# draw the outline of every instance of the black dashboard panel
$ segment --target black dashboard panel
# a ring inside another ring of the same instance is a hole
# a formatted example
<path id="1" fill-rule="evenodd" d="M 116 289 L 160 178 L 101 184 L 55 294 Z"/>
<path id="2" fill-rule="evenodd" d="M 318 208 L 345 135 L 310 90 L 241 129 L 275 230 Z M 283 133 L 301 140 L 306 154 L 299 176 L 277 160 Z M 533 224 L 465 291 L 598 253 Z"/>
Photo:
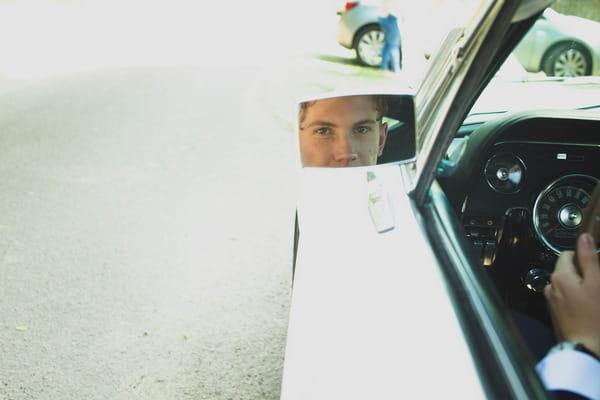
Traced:
<path id="1" fill-rule="evenodd" d="M 464 213 L 500 216 L 505 214 L 508 209 L 519 207 L 524 207 L 531 210 L 536 199 L 543 189 L 555 180 L 568 175 L 585 175 L 594 176 L 599 174 L 600 146 L 589 142 L 585 144 L 572 144 L 556 141 L 522 141 L 513 140 L 497 142 L 481 153 L 481 159 L 475 164 L 470 178 L 465 205 Z M 510 163 L 494 162 L 494 157 L 499 155 L 509 161 L 515 161 Z M 504 192 L 497 182 L 508 183 L 512 190 Z M 496 179 L 486 179 L 486 173 L 490 175 Z M 498 171 L 506 171 L 507 178 Z M 510 173 L 519 169 L 519 173 Z M 498 178 L 499 173 L 504 179 Z"/>
<path id="2" fill-rule="evenodd" d="M 468 201 L 469 212 L 486 214 L 490 212 L 500 215 L 510 207 L 519 206 L 526 206 L 528 200 L 554 179 L 570 173 L 581 173 L 599 177 L 600 173 L 600 116 L 597 112 L 577 111 L 568 112 L 542 111 L 510 114 L 484 124 L 469 135 L 467 146 L 453 175 L 439 179 L 455 207 L 461 207 L 466 197 Z M 512 154 L 523 161 L 525 169 L 517 192 L 506 194 L 493 190 L 486 181 L 484 172 L 486 164 L 493 156 L 502 153 Z"/>
<path id="3" fill-rule="evenodd" d="M 563 111 L 541 110 L 534 112 L 524 112 L 509 114 L 480 126 L 468 136 L 466 147 L 453 173 L 438 177 L 439 181 L 460 218 L 466 236 L 502 294 L 514 309 L 520 310 L 546 321 L 545 305 L 540 294 L 552 271 L 557 253 L 573 245 L 585 206 L 594 187 L 600 178 L 600 114 L 596 111 Z"/>

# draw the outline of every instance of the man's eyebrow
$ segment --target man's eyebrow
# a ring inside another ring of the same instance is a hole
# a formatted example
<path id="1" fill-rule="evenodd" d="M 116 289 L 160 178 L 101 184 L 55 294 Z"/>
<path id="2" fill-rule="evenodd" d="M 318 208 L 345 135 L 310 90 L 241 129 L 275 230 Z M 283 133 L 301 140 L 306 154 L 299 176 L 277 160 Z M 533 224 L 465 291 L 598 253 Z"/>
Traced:
<path id="1" fill-rule="evenodd" d="M 357 125 L 371 124 L 375 124 L 377 121 L 374 119 L 364 119 L 354 123 L 355 127 Z"/>
<path id="2" fill-rule="evenodd" d="M 309 128 L 312 127 L 316 126 L 327 127 L 336 127 L 338 126 L 334 123 L 329 121 L 321 120 L 314 120 L 309 123 L 302 126 L 301 125 L 301 129 Z M 377 123 L 377 120 L 368 118 L 369 119 L 364 119 L 353 123 L 353 126 L 364 125 L 369 124 L 373 124 Z"/>
<path id="3" fill-rule="evenodd" d="M 334 123 L 329 121 L 319 120 L 314 120 L 316 121 L 311 121 L 311 122 L 303 126 L 302 129 L 311 127 L 316 126 L 320 126 L 333 127 L 338 126 Z"/>

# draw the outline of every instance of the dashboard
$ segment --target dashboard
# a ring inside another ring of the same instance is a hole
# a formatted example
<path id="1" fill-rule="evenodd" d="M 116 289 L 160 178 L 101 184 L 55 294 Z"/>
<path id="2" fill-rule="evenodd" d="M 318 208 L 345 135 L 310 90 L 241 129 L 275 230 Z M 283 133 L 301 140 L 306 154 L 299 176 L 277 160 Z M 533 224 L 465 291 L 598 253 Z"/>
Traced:
<path id="1" fill-rule="evenodd" d="M 477 126 L 458 140 L 460 151 L 455 161 L 456 169 L 438 179 L 460 219 L 465 235 L 471 244 L 476 257 L 486 269 L 502 296 L 512 307 L 548 322 L 542 293 L 552 271 L 558 254 L 564 249 L 572 249 L 590 196 L 600 177 L 600 114 L 596 111 L 566 111 L 541 110 L 508 114 Z"/>

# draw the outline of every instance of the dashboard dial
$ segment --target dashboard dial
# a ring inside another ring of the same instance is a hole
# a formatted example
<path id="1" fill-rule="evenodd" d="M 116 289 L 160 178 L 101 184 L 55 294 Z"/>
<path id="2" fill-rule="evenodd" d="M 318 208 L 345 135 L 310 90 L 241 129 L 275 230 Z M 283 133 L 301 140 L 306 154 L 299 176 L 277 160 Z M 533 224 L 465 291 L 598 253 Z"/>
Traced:
<path id="1" fill-rule="evenodd" d="M 534 221 L 534 227 L 538 236 L 545 246 L 557 254 L 564 250 L 574 249 L 576 238 L 583 219 L 584 211 L 589 202 L 591 193 L 598 180 L 590 176 L 582 175 L 567 175 L 553 182 L 540 193 L 535 203 L 533 215 Z"/>
<path id="2" fill-rule="evenodd" d="M 497 192 L 508 194 L 517 192 L 520 188 L 523 178 L 525 170 L 525 166 L 522 160 L 513 154 L 509 153 L 501 153 L 495 155 L 488 160 L 484 169 L 484 173 L 486 181 L 491 188 Z"/>

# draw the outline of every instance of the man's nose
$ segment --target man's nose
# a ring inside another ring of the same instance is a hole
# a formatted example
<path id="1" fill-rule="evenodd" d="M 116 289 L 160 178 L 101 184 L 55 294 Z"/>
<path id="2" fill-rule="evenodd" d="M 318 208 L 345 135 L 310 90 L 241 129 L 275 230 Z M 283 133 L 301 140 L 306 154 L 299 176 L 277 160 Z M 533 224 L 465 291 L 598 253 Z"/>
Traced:
<path id="1" fill-rule="evenodd" d="M 334 158 L 336 166 L 344 167 L 349 165 L 358 158 L 357 154 L 355 153 L 351 142 L 348 137 L 343 137 L 338 140 L 335 147 L 334 152 Z"/>

